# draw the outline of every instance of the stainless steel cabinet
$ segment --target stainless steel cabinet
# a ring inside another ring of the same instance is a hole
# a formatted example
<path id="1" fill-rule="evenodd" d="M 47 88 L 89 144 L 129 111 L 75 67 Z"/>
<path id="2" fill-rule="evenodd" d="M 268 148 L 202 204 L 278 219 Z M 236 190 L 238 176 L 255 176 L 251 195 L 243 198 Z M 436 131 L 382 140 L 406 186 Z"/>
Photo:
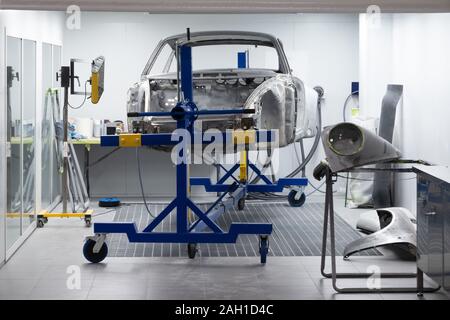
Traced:
<path id="1" fill-rule="evenodd" d="M 442 200 L 442 191 L 438 183 L 434 182 L 422 177 L 418 177 L 418 195 L 417 199 L 418 203 L 417 221 L 419 226 L 418 231 L 418 264 L 420 269 L 438 283 L 442 283 L 443 267 L 443 233 L 444 221 L 443 216 L 439 209 L 440 203 Z"/>
<path id="2" fill-rule="evenodd" d="M 415 171 L 418 175 L 417 180 L 417 252 L 418 266 L 422 271 L 447 290 L 450 290 L 450 184 L 448 179 L 449 171 L 447 167 L 441 171 L 434 169 L 433 170 L 436 175 L 430 174 L 429 169 L 425 172 L 421 171 Z M 439 171 L 446 178 L 440 178 Z"/>

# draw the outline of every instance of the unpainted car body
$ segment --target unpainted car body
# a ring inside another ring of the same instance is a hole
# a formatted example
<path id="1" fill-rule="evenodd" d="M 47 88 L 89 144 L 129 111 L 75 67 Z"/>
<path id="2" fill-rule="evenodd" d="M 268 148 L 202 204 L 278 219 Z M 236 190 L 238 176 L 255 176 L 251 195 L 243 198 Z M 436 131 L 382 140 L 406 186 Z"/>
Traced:
<path id="1" fill-rule="evenodd" d="M 252 117 L 254 126 L 259 129 L 275 129 L 279 131 L 279 146 L 282 147 L 300 139 L 314 136 L 317 132 L 317 107 L 318 95 L 316 91 L 305 86 L 299 78 L 293 76 L 280 40 L 268 34 L 252 32 L 228 31 L 211 31 L 205 32 L 191 33 L 189 43 L 192 47 L 201 46 L 214 46 L 220 51 L 220 45 L 241 45 L 262 46 L 272 48 L 277 52 L 278 69 L 254 68 L 250 67 L 242 68 L 193 70 L 193 91 L 194 101 L 199 109 L 256 109 L 254 114 L 206 117 L 202 119 L 202 131 L 212 128 L 222 130 L 242 128 L 242 118 Z M 185 33 L 167 38 L 159 42 L 142 72 L 140 81 L 130 88 L 127 106 L 128 112 L 141 112 L 170 111 L 178 102 L 177 72 L 169 72 L 174 60 L 176 64 L 177 47 L 187 41 Z M 129 131 L 145 133 L 154 132 L 172 132 L 176 126 L 174 120 L 169 117 L 130 118 Z M 156 74 L 151 72 L 162 49 L 168 45 L 172 50 L 162 73 Z"/>

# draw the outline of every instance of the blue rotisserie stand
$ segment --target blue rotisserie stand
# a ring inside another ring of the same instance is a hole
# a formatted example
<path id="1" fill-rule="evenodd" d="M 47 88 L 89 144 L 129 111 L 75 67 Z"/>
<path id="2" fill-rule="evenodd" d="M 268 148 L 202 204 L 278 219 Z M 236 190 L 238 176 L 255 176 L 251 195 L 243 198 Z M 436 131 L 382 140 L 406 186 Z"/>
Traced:
<path id="1" fill-rule="evenodd" d="M 101 146 L 127 146 L 135 147 L 157 145 L 174 145 L 181 159 L 176 165 L 176 173 L 177 185 L 176 196 L 161 213 L 156 216 L 144 230 L 138 231 L 134 222 L 126 222 L 94 223 L 94 236 L 87 237 L 83 250 L 84 255 L 88 261 L 95 263 L 102 261 L 107 255 L 106 234 L 119 233 L 126 234 L 130 242 L 159 243 L 188 243 L 188 254 L 191 259 L 195 257 L 197 243 L 235 243 L 240 234 L 253 234 L 259 236 L 259 248 L 261 263 L 265 263 L 269 247 L 268 237 L 272 232 L 272 223 L 232 223 L 227 233 L 215 223 L 216 219 L 228 209 L 235 207 L 243 209 L 245 199 L 247 192 L 282 192 L 284 187 L 293 186 L 307 186 L 307 178 L 285 178 L 273 183 L 259 171 L 257 167 L 248 161 L 248 141 L 246 145 L 244 163 L 236 164 L 214 185 L 209 178 L 189 178 L 186 150 L 190 150 L 190 143 L 196 141 L 193 126 L 194 122 L 199 116 L 253 113 L 255 110 L 198 110 L 193 100 L 193 90 L 191 48 L 188 41 L 179 47 L 179 56 L 181 76 L 181 91 L 184 99 L 170 112 L 157 112 L 129 113 L 129 117 L 154 116 L 170 116 L 177 121 L 177 129 L 186 129 L 192 139 L 186 139 L 174 133 L 136 134 L 113 136 L 101 136 Z M 207 192 L 222 192 L 221 196 L 205 211 L 199 208 L 189 197 L 188 191 L 189 185 L 204 186 Z M 154 232 L 155 228 L 174 210 L 176 210 L 176 232 Z M 260 184 L 248 184 L 246 179 L 235 179 L 232 174 L 238 169 L 246 171 L 243 175 L 247 176 L 249 169 L 258 175 L 264 183 Z M 271 131 L 259 130 L 254 130 L 254 142 L 271 142 L 275 137 L 275 133 Z M 190 209 L 198 218 L 191 223 L 188 218 Z M 235 181 L 229 185 L 224 182 L 231 176 Z M 224 141 L 230 141 L 229 133 L 224 133 Z M 210 143 L 201 138 L 199 143 Z"/>

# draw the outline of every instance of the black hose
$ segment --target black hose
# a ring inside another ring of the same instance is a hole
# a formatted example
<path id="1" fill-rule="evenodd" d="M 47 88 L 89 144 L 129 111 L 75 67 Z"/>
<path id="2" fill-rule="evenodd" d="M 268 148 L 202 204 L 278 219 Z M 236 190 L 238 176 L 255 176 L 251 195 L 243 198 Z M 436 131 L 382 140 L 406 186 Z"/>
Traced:
<path id="1" fill-rule="evenodd" d="M 118 150 L 122 148 L 118 147 L 114 149 L 108 153 L 101 157 L 97 160 L 89 165 L 88 168 L 90 168 L 96 165 L 104 160 L 114 153 L 118 151 Z"/>
<path id="2" fill-rule="evenodd" d="M 308 155 L 300 166 L 288 175 L 287 176 L 288 178 L 293 177 L 297 175 L 299 173 L 306 168 L 306 166 L 311 160 L 314 154 L 318 147 L 318 145 L 320 141 L 322 125 L 321 101 L 319 97 L 317 108 L 318 118 L 318 123 L 316 136 L 313 144 Z"/>
<path id="3" fill-rule="evenodd" d="M 303 176 L 305 176 L 306 165 L 310 162 L 312 158 L 318 147 L 320 141 L 322 125 L 322 120 L 321 103 L 322 95 L 319 94 L 317 105 L 317 111 L 318 123 L 317 130 L 314 142 L 307 156 L 304 156 L 304 149 L 302 149 L 302 163 L 296 169 L 285 177 L 290 178 L 295 177 L 298 173 L 303 172 Z M 249 193 L 248 196 L 249 199 L 267 200 L 276 199 L 285 199 L 288 197 L 285 195 L 279 195 L 272 193 L 263 193 L 263 195 L 254 193 Z M 263 169 L 271 165 L 271 160 L 269 156 L 269 160 L 264 164 Z M 257 177 L 250 182 L 252 184 L 257 183 L 261 178 Z M 303 148 L 302 140 L 300 140 L 301 144 L 301 148 Z M 263 170 L 260 171 L 263 172 Z"/>
<path id="4" fill-rule="evenodd" d="M 343 121 L 346 122 L 347 122 L 346 117 L 346 111 L 348 103 L 350 99 L 351 98 L 355 95 L 358 95 L 359 93 L 359 91 L 355 91 L 353 92 L 347 96 L 347 97 L 344 103 L 343 110 Z"/>
<path id="5" fill-rule="evenodd" d="M 148 206 L 145 195 L 142 178 L 141 171 L 140 159 L 139 154 L 139 148 L 136 148 L 136 156 L 138 172 L 140 187 L 141 193 L 145 208 L 149 215 L 153 218 L 155 218 L 155 217 L 151 212 L 151 211 Z"/>

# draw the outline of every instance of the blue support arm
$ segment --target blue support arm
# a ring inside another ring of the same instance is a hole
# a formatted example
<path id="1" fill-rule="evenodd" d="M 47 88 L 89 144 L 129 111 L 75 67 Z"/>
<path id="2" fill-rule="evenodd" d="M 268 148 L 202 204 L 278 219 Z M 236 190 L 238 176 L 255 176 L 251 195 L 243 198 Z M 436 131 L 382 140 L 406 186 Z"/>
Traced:
<path id="1" fill-rule="evenodd" d="M 174 133 L 153 133 L 149 134 L 139 134 L 141 141 L 141 146 L 177 145 L 180 141 L 181 136 Z M 270 130 L 256 130 L 256 142 L 272 142 L 275 137 L 275 133 Z M 116 146 L 120 146 L 119 139 L 119 135 L 105 135 L 101 137 L 101 146 L 108 147 Z M 202 144 L 208 144 L 215 143 L 206 138 L 199 132 L 195 133 L 191 143 L 197 143 L 197 141 Z M 230 130 L 222 133 L 224 143 L 234 143 L 233 138 L 233 131 Z M 196 138 L 196 135 L 201 135 L 201 138 Z"/>

